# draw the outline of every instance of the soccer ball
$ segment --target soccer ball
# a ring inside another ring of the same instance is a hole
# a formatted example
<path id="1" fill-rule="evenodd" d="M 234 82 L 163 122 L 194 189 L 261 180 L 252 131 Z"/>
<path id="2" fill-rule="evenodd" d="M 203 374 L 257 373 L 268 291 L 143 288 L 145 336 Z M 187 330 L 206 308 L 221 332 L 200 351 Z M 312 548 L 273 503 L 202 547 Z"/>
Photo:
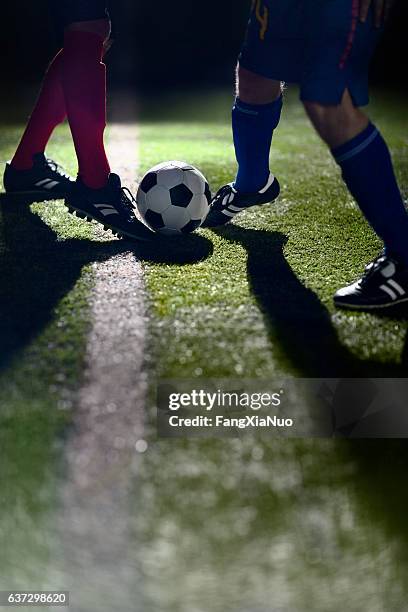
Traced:
<path id="1" fill-rule="evenodd" d="M 136 200 L 139 212 L 146 223 L 153 231 L 169 235 L 174 235 L 192 232 L 201 225 L 209 212 L 211 197 L 210 189 L 207 181 L 201 172 L 187 163 L 178 161 L 168 161 L 155 166 L 145 175 L 139 187 Z"/>

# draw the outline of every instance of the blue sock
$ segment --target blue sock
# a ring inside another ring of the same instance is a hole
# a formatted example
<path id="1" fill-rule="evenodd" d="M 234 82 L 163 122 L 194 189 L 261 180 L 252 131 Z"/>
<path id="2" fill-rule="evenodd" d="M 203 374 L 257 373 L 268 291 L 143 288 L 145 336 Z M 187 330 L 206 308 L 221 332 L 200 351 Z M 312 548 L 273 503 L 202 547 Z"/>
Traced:
<path id="1" fill-rule="evenodd" d="M 350 192 L 357 202 L 361 210 L 376 233 L 383 240 L 387 254 L 399 257 L 408 265 L 408 217 L 401 194 L 396 181 L 391 158 L 387 145 L 374 125 L 370 123 L 364 131 L 347 143 L 333 150 L 332 154 L 341 168 L 343 178 Z"/>
<path id="2" fill-rule="evenodd" d="M 237 98 L 232 113 L 232 123 L 235 149 L 238 166 L 238 173 L 234 185 L 237 190 L 246 193 L 253 193 L 263 188 L 267 182 L 269 175 L 269 158 L 273 132 L 279 123 L 282 107 L 282 96 L 271 104 L 259 105 L 248 104 Z"/>

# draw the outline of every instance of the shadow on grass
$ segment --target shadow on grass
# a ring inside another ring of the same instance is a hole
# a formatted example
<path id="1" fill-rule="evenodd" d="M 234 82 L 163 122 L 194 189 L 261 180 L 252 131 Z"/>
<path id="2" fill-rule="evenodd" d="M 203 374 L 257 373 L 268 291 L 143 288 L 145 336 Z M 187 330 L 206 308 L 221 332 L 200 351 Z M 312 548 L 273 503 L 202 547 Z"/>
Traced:
<path id="1" fill-rule="evenodd" d="M 115 239 L 106 242 L 77 239 L 59 240 L 57 234 L 41 220 L 39 216 L 33 213 L 28 205 L 12 202 L 3 193 L 0 197 L 1 228 L 0 239 L 1 252 L 0 269 L 0 370 L 5 368 L 13 357 L 38 335 L 51 319 L 56 305 L 73 287 L 81 275 L 83 267 L 93 262 L 104 261 L 117 254 L 132 252 L 136 259 L 169 265 L 188 265 L 207 258 L 212 252 L 212 242 L 198 235 L 185 236 L 181 239 L 156 239 L 150 243 L 133 243 L 129 241 Z"/>
<path id="2" fill-rule="evenodd" d="M 373 523 L 381 526 L 389 541 L 393 543 L 396 549 L 398 567 L 408 564 L 408 528 L 406 518 L 406 512 L 408 501 L 408 490 L 406 486 L 406 477 L 408 466 L 408 448 L 406 440 L 367 440 L 363 441 L 351 440 L 344 445 L 338 447 L 345 461 L 353 461 L 354 468 L 352 480 L 349 485 L 358 503 L 361 516 L 370 517 Z M 404 581 L 405 591 L 408 587 L 408 583 Z M 405 575 L 403 570 L 401 576 Z"/>
<path id="3" fill-rule="evenodd" d="M 247 270 L 249 283 L 267 323 L 271 342 L 280 347 L 283 360 L 303 378 L 348 378 L 402 377 L 407 375 L 408 350 L 405 346 L 401 365 L 389 364 L 358 359 L 340 341 L 330 319 L 330 314 L 313 291 L 304 286 L 297 277 L 283 255 L 283 248 L 287 239 L 282 233 L 248 229 L 237 226 L 231 225 L 214 231 L 227 240 L 239 243 L 247 250 L 248 256 Z M 404 318 L 404 313 L 400 310 L 396 315 Z"/>

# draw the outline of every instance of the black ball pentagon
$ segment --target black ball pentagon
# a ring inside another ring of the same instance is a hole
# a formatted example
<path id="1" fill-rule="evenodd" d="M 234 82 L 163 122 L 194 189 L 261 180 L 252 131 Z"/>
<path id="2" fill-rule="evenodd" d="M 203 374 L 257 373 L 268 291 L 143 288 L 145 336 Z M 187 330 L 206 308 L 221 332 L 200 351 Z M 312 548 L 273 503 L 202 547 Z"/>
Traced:
<path id="1" fill-rule="evenodd" d="M 157 186 L 157 174 L 154 172 L 150 172 L 144 177 L 140 186 L 141 190 L 145 193 L 147 194 L 156 184 Z"/>
<path id="2" fill-rule="evenodd" d="M 163 220 L 162 215 L 151 210 L 148 210 L 145 215 L 145 219 L 152 229 L 157 230 L 162 228 L 166 226 Z"/>
<path id="3" fill-rule="evenodd" d="M 190 203 L 192 199 L 194 194 L 190 190 L 185 184 L 180 184 L 170 189 L 170 194 L 172 205 L 180 207 L 187 208 Z"/>
<path id="4" fill-rule="evenodd" d="M 182 229 L 181 227 L 181 232 L 186 234 L 191 233 L 201 225 L 201 220 L 190 220 Z"/>
<path id="5" fill-rule="evenodd" d="M 212 197 L 211 191 L 208 183 L 206 181 L 205 186 L 205 192 L 204 192 L 206 197 L 209 204 L 211 203 Z"/>

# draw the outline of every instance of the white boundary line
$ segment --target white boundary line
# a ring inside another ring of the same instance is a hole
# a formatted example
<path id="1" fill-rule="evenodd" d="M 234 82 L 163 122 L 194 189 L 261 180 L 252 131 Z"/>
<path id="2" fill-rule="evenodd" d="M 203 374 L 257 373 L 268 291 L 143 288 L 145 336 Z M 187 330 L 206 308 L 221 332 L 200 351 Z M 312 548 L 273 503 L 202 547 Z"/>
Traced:
<path id="1" fill-rule="evenodd" d="M 101 612 L 119 609 L 123 612 L 136 612 L 140 609 L 133 594 L 137 589 L 137 578 L 129 544 L 131 508 L 129 494 L 138 452 L 144 452 L 143 429 L 147 383 L 144 368 L 146 340 L 145 292 L 142 267 L 132 252 L 125 252 L 93 266 L 94 285 L 91 301 L 91 316 L 92 326 L 88 338 L 84 378 L 75 413 L 73 427 L 66 445 L 66 469 L 60 497 L 61 510 L 57 528 L 60 533 L 61 550 L 56 552 L 59 577 L 71 592 L 70 610 L 74 612 Z M 137 128 L 132 124 L 113 124 L 109 131 L 109 153 L 112 169 L 120 174 L 124 184 L 134 191 L 136 186 Z"/>

